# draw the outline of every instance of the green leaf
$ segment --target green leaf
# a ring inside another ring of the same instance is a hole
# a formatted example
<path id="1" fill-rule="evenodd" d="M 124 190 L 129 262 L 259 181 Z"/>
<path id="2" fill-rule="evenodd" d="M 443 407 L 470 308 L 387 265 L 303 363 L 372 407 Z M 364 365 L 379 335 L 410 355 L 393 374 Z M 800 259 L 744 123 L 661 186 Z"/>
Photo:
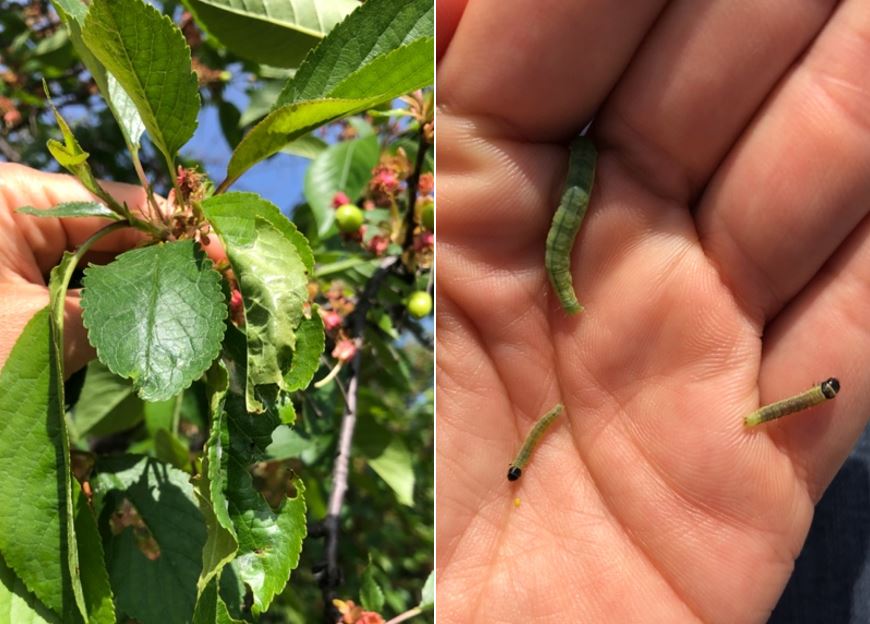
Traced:
<path id="1" fill-rule="evenodd" d="M 374 569 L 371 559 L 371 555 L 369 555 L 369 562 L 363 573 L 360 588 L 360 603 L 364 610 L 379 612 L 383 609 L 384 603 L 384 593 L 373 577 Z"/>
<path id="2" fill-rule="evenodd" d="M 428 610 L 434 608 L 435 596 L 435 571 L 433 570 L 429 575 L 423 586 L 421 600 L 418 607 L 423 610 Z"/>
<path id="3" fill-rule="evenodd" d="M 81 582 L 71 487 L 69 448 L 64 416 L 63 323 L 66 289 L 77 259 L 73 254 L 65 253 L 59 265 L 51 271 L 49 286 L 49 306 L 33 316 L 17 341 L 0 375 L 0 440 L 0 473 L 8 477 L 0 481 L 0 506 L 8 511 L 0 515 L 0 553 L 29 589 L 50 608 L 67 620 L 87 613 Z M 27 491 L 31 504 L 17 504 L 23 491 Z"/>
<path id="4" fill-rule="evenodd" d="M 290 369 L 285 378 L 285 386 L 288 391 L 297 391 L 307 388 L 320 365 L 320 358 L 324 350 L 325 340 L 322 320 L 317 310 L 317 305 L 312 305 L 310 317 L 304 317 L 296 331 L 296 347 Z"/>
<path id="5" fill-rule="evenodd" d="M 119 611 L 143 624 L 191 621 L 196 600 L 196 585 L 200 572 L 202 549 L 206 540 L 205 528 L 187 474 L 151 458 L 132 456 L 100 458 L 91 482 L 94 488 L 94 504 L 99 514 L 111 581 Z M 117 509 L 124 512 L 120 516 L 113 514 Z"/>
<path id="6" fill-rule="evenodd" d="M 231 149 L 235 148 L 241 140 L 243 134 L 240 125 L 241 111 L 233 104 L 225 100 L 221 100 L 218 104 L 218 117 L 223 135 Z"/>
<path id="7" fill-rule="evenodd" d="M 270 225 L 283 233 L 285 237 L 293 243 L 296 248 L 296 252 L 304 263 L 306 271 L 311 272 L 314 266 L 314 259 L 312 250 L 305 236 L 299 231 L 294 223 L 285 217 L 275 205 L 255 193 L 234 192 L 212 197 L 203 202 L 202 209 L 213 213 L 219 218 L 240 219 L 254 220 L 258 218 L 268 221 Z"/>
<path id="8" fill-rule="evenodd" d="M 403 358 L 401 353 L 390 340 L 385 340 L 381 332 L 377 331 L 366 331 L 365 341 L 372 350 L 380 368 L 386 372 L 386 377 L 397 387 L 407 391 L 411 390 L 411 372 L 407 363 Z"/>
<path id="9" fill-rule="evenodd" d="M 312 162 L 305 175 L 304 186 L 305 197 L 318 224 L 318 234 L 323 237 L 333 224 L 335 210 L 332 204 L 335 194 L 340 191 L 352 199 L 361 196 L 371 177 L 372 169 L 377 165 L 379 157 L 379 146 L 375 135 L 365 138 L 341 142 L 330 146 Z"/>
<path id="10" fill-rule="evenodd" d="M 31 593 L 0 556 L 0 622 L 7 622 L 11 624 L 60 624 L 60 620 Z"/>
<path id="11" fill-rule="evenodd" d="M 89 622 L 95 624 L 115 624 L 115 608 L 101 540 L 94 515 L 85 497 L 80 492 L 79 487 L 74 487 L 74 493 L 76 514 L 75 519 L 75 527 L 78 543 L 78 548 L 85 602 L 89 616 Z"/>
<path id="12" fill-rule="evenodd" d="M 312 134 L 301 136 L 301 137 L 284 146 L 280 151 L 283 153 L 308 159 L 313 159 L 327 149 L 328 145 L 325 141 Z"/>
<path id="13" fill-rule="evenodd" d="M 48 100 L 63 138 L 63 143 L 53 139 L 47 140 L 47 147 L 52 155 L 59 164 L 81 179 L 83 177 L 78 170 L 87 167 L 87 172 L 90 176 L 90 171 L 86 164 L 89 153 L 83 150 L 72 132 L 70 127 L 53 104 Z M 46 96 L 50 95 L 46 88 Z M 90 186 L 85 184 L 89 191 Z"/>
<path id="14" fill-rule="evenodd" d="M 154 436 L 154 446 L 155 456 L 160 460 L 180 470 L 190 472 L 191 466 L 188 446 L 183 442 L 177 436 L 166 429 L 159 429 Z"/>
<path id="15" fill-rule="evenodd" d="M 100 217 L 115 220 L 122 218 L 103 204 L 93 201 L 88 202 L 67 202 L 56 205 L 48 209 L 37 209 L 31 206 L 24 206 L 17 209 L 16 212 L 33 216 L 62 218 L 73 217 Z"/>
<path id="16" fill-rule="evenodd" d="M 247 127 L 252 123 L 261 119 L 269 113 L 274 105 L 286 82 L 286 78 L 280 79 L 263 79 L 259 80 L 246 91 L 249 98 L 248 103 L 239 120 L 240 127 Z"/>
<path id="17" fill-rule="evenodd" d="M 69 42 L 69 33 L 64 30 L 58 30 L 39 41 L 30 54 L 35 57 L 40 56 L 48 56 L 60 49 Z"/>
<path id="18" fill-rule="evenodd" d="M 306 59 L 279 97 L 276 108 L 294 102 L 325 97 L 358 97 L 365 94 L 373 94 L 367 82 L 351 96 L 340 96 L 335 93 L 337 89 L 349 90 L 354 81 L 352 77 L 383 56 L 420 41 L 428 40 L 430 62 L 421 71 L 416 61 L 412 71 L 406 71 L 400 66 L 406 59 L 392 57 L 392 64 L 380 66 L 383 80 L 398 84 L 397 78 L 402 77 L 403 90 L 381 100 L 383 101 L 432 83 L 434 74 L 434 3 L 430 0 L 368 0 L 365 4 L 340 24 Z M 410 58 L 414 59 L 420 51 L 416 51 Z M 383 93 L 389 89 L 377 89 Z"/>
<path id="19" fill-rule="evenodd" d="M 75 168 L 84 164 L 89 156 L 88 152 L 83 151 L 77 141 L 73 145 L 62 143 L 54 139 L 48 139 L 47 144 L 48 150 L 59 164 L 72 172 Z"/>
<path id="20" fill-rule="evenodd" d="M 142 134 L 145 128 L 133 102 L 114 77 L 108 73 L 83 41 L 81 30 L 89 7 L 81 0 L 52 0 L 52 3 L 69 31 L 71 40 L 76 51 L 93 78 L 118 123 L 129 149 L 134 156 L 138 151 Z"/>
<path id="21" fill-rule="evenodd" d="M 360 418 L 358 433 L 355 442 L 368 460 L 369 465 L 394 492 L 399 503 L 413 507 L 413 492 L 415 480 L 413 458 L 405 443 L 397 436 L 376 422 L 369 415 L 365 415 Z"/>
<path id="22" fill-rule="evenodd" d="M 91 169 L 87 161 L 89 154 L 83 150 L 73 134 L 69 126 L 54 105 L 49 100 L 49 104 L 53 111 L 56 120 L 65 142 L 61 143 L 53 139 L 47 140 L 47 147 L 49 151 L 58 162 L 78 179 L 86 189 L 103 200 L 112 210 L 126 217 L 127 209 L 118 205 L 112 196 L 105 192 L 94 177 Z M 43 85 L 46 97 L 50 97 L 47 84 L 44 80 Z"/>
<path id="23" fill-rule="evenodd" d="M 98 360 L 94 360 L 88 365 L 86 378 L 78 401 L 73 409 L 74 425 L 78 436 L 88 435 L 103 436 L 129 429 L 143 420 L 145 415 L 145 404 L 135 395 L 132 383 L 115 375 Z"/>
<path id="24" fill-rule="evenodd" d="M 325 124 L 345 116 L 360 112 L 379 102 L 382 98 L 379 94 L 370 97 L 351 99 L 337 99 L 325 98 L 305 101 L 282 107 L 274 111 L 250 130 L 245 136 L 233 152 L 228 167 L 227 179 L 223 186 L 235 180 L 254 164 L 278 152 L 287 144 Z"/>
<path id="25" fill-rule="evenodd" d="M 154 438 L 160 429 L 172 429 L 176 418 L 176 413 L 178 406 L 178 396 L 166 400 L 157 402 L 144 402 L 144 414 L 145 426 L 149 437 Z"/>
<path id="26" fill-rule="evenodd" d="M 430 84 L 434 81 L 432 52 L 434 40 L 431 35 L 413 41 L 388 53 L 375 58 L 348 76 L 329 93 L 333 97 L 353 97 L 379 89 L 383 92 L 400 95 Z"/>
<path id="27" fill-rule="evenodd" d="M 222 423 L 222 435 L 227 438 L 226 493 L 229 513 L 238 537 L 239 549 L 237 557 L 232 563 L 233 572 L 252 590 L 254 603 L 252 609 L 255 616 L 266 611 L 274 598 L 284 587 L 292 570 L 298 565 L 302 542 L 306 534 L 306 509 L 304 499 L 304 486 L 301 480 L 295 480 L 296 496 L 284 499 L 274 510 L 254 487 L 249 465 L 266 458 L 265 450 L 271 441 L 271 433 L 279 424 L 277 415 L 271 410 L 259 415 L 247 414 L 244 395 L 233 389 L 243 387 L 242 382 L 246 378 L 244 337 L 233 327 L 229 327 L 227 336 L 225 352 L 231 377 L 225 405 L 226 417 Z"/>
<path id="28" fill-rule="evenodd" d="M 296 413 L 295 406 L 289 394 L 286 394 L 279 398 L 279 400 L 276 405 L 276 409 L 280 420 L 282 424 L 291 425 L 295 424 L 297 416 Z"/>
<path id="29" fill-rule="evenodd" d="M 369 459 L 369 464 L 372 468 L 394 491 L 399 503 L 410 506 L 414 505 L 413 492 L 415 479 L 413 469 L 413 459 L 407 447 L 401 439 L 394 437 L 383 451 L 375 457 Z"/>
<path id="30" fill-rule="evenodd" d="M 187 0 L 186 4 L 194 13 L 199 23 L 228 48 L 243 57 L 264 64 L 281 67 L 296 67 L 301 62 L 308 50 L 316 44 L 339 22 L 360 4 L 354 0 L 297 0 L 290 2 L 283 0 L 261 0 L 257 2 L 246 0 Z"/>
<path id="31" fill-rule="evenodd" d="M 197 485 L 196 490 L 200 508 L 206 521 L 207 535 L 206 545 L 203 550 L 203 567 L 197 584 L 198 590 L 201 594 L 210 582 L 215 579 L 225 565 L 231 561 L 239 547 L 234 526 L 228 512 L 228 504 L 225 493 L 227 463 L 229 458 L 225 451 L 226 446 L 229 442 L 224 424 L 225 416 L 224 404 L 228 387 L 228 374 L 222 362 L 217 361 L 209 371 L 207 381 L 211 419 L 210 434 L 205 446 L 201 473 L 196 479 Z"/>
<path id="32" fill-rule="evenodd" d="M 307 268 L 297 250 L 296 238 L 299 234 L 274 205 L 252 193 L 230 193 L 212 197 L 202 203 L 203 212 L 220 237 L 234 271 L 245 304 L 248 379 L 246 383 L 247 406 L 250 411 L 263 411 L 264 405 L 259 399 L 260 387 L 271 385 L 286 389 L 284 376 L 290 369 L 296 342 L 296 328 L 303 316 L 303 304 L 308 300 Z"/>
<path id="33" fill-rule="evenodd" d="M 94 0 L 91 4 L 82 31 L 83 39 L 94 55 L 112 74 L 133 102 L 154 144 L 164 155 L 173 175 L 176 152 L 190 139 L 196 127 L 200 102 L 196 75 L 192 72 L 190 51 L 182 34 L 170 19 L 151 6 L 139 0 Z"/>
<path id="34" fill-rule="evenodd" d="M 88 335 L 102 362 L 114 373 L 133 380 L 141 398 L 147 401 L 165 400 L 184 390 L 207 369 L 218 354 L 225 327 L 227 308 L 220 284 L 221 278 L 200 248 L 191 239 L 131 250 L 120 255 L 110 265 L 89 267 L 85 272 L 82 300 L 84 325 L 89 329 Z"/>
<path id="35" fill-rule="evenodd" d="M 70 571 L 70 552 L 76 542 L 71 532 L 72 520 L 67 514 L 70 492 L 70 481 L 63 415 L 61 375 L 57 368 L 50 325 L 50 306 L 33 315 L 15 345 L 0 373 L 0 475 L 0 509 L 0 551 L 7 564 L 33 593 L 47 606 L 61 616 L 72 617 L 76 610 Z M 22 496 L 26 493 L 27 504 L 22 504 Z"/>
<path id="36" fill-rule="evenodd" d="M 239 620 L 232 617 L 226 604 L 221 597 L 218 590 L 218 583 L 217 579 L 213 579 L 206 587 L 200 596 L 196 608 L 193 619 L 193 624 L 245 624 L 244 620 Z"/>
<path id="37" fill-rule="evenodd" d="M 275 460 L 293 459 L 297 458 L 307 465 L 313 465 L 321 455 L 334 446 L 334 438 L 330 435 L 315 435 L 311 437 L 307 437 L 291 427 L 281 426 L 274 430 L 271 443 L 266 449 L 268 459 Z"/>
<path id="38" fill-rule="evenodd" d="M 306 58 L 277 101 L 275 109 L 242 140 L 231 157 L 225 187 L 253 165 L 278 151 L 289 142 L 328 122 L 353 114 L 432 83 L 434 74 L 434 7 L 431 0 L 369 0 L 337 26 Z"/>

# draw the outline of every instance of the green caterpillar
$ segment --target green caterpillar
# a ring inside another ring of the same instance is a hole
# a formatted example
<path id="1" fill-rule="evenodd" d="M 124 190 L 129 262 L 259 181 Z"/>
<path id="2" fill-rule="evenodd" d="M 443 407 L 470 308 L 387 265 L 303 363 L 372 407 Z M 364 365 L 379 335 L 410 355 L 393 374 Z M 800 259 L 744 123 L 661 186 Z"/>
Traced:
<path id="1" fill-rule="evenodd" d="M 507 475 L 508 480 L 513 481 L 519 479 L 522 473 L 522 469 L 528 461 L 532 451 L 540 438 L 556 417 L 560 414 L 563 409 L 563 404 L 558 404 L 537 421 L 527 436 L 522 446 L 515 459 L 510 466 Z"/>
<path id="2" fill-rule="evenodd" d="M 562 197 L 553 219 L 546 242 L 545 265 L 552 285 L 560 300 L 562 306 L 570 315 L 584 310 L 575 295 L 570 268 L 570 260 L 573 244 L 587 210 L 594 180 L 597 157 L 597 152 L 591 140 L 584 136 L 578 136 L 570 145 L 568 173 Z"/>
<path id="3" fill-rule="evenodd" d="M 773 420 L 794 412 L 800 411 L 819 404 L 836 396 L 840 389 L 840 382 L 835 378 L 830 378 L 820 384 L 795 396 L 764 406 L 753 412 L 744 419 L 744 424 L 749 427 Z"/>

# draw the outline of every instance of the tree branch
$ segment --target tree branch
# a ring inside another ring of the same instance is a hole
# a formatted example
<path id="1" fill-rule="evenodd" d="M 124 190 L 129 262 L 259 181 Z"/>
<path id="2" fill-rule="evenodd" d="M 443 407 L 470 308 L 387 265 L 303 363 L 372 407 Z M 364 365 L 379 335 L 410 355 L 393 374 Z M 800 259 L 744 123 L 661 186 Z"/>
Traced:
<path id="1" fill-rule="evenodd" d="M 0 136 L 0 152 L 9 162 L 21 163 L 21 154 L 4 138 Z"/>
<path id="2" fill-rule="evenodd" d="M 346 391 L 344 412 L 340 431 L 338 449 L 332 475 L 332 489 L 329 499 L 327 514 L 322 523 L 323 535 L 325 539 L 325 563 L 320 567 L 323 571 L 319 579 L 324 602 L 324 621 L 333 624 L 340 616 L 333 604 L 333 599 L 337 597 L 336 590 L 342 583 L 342 574 L 338 559 L 338 552 L 340 532 L 340 514 L 348 487 L 348 470 L 352 443 L 357 417 L 357 397 L 362 358 L 362 349 L 358 349 L 350 365 L 350 375 Z M 359 338 L 364 334 L 367 314 L 383 282 L 396 266 L 402 266 L 397 256 L 391 256 L 383 261 L 377 270 L 367 282 L 351 315 L 349 320 L 355 336 Z"/>
<path id="3" fill-rule="evenodd" d="M 410 249 L 413 245 L 413 235 L 415 227 L 415 207 L 418 190 L 419 180 L 425 160 L 426 153 L 429 145 L 425 137 L 423 129 L 423 124 L 421 124 L 418 140 L 418 147 L 414 170 L 407 183 L 408 193 L 408 203 L 405 226 L 405 239 L 403 243 L 403 249 Z"/>
<path id="4" fill-rule="evenodd" d="M 352 443 L 357 417 L 357 396 L 363 349 L 359 347 L 350 365 L 350 374 L 345 396 L 345 407 L 340 430 L 338 450 L 332 475 L 332 489 L 329 499 L 327 514 L 319 528 L 325 540 L 325 561 L 317 567 L 321 571 L 319 582 L 324 602 L 324 623 L 333 624 L 341 617 L 332 601 L 337 597 L 336 590 L 342 583 L 342 574 L 338 559 L 338 552 L 340 533 L 340 514 L 348 487 L 348 470 Z M 347 319 L 355 337 L 360 340 L 364 334 L 367 316 L 383 283 L 391 273 L 401 274 L 405 269 L 400 256 L 391 256 L 384 259 L 366 284 L 353 311 Z M 419 181 L 428 145 L 421 125 L 414 171 L 408 179 L 408 203 L 405 221 L 405 236 L 402 247 L 406 250 L 414 246 L 415 206 Z"/>

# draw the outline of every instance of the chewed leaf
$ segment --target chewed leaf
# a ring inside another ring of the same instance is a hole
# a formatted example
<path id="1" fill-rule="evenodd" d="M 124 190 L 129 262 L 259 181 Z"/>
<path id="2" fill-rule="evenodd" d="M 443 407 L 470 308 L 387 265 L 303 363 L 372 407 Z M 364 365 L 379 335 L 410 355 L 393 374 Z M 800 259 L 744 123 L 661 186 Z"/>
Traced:
<path id="1" fill-rule="evenodd" d="M 90 266 L 85 272 L 82 302 L 84 323 L 100 359 L 115 374 L 133 380 L 142 399 L 149 401 L 166 400 L 187 387 L 207 369 L 218 354 L 225 327 L 227 308 L 220 284 L 221 278 L 199 247 L 191 239 L 127 251 L 107 266 Z"/>
<path id="2" fill-rule="evenodd" d="M 94 491 L 93 504 L 96 516 L 100 519 L 109 574 L 119 612 L 139 622 L 191 622 L 196 600 L 196 583 L 201 567 L 202 549 L 206 542 L 206 527 L 198 510 L 189 474 L 162 463 L 153 458 L 130 455 L 99 458 L 91 481 Z M 125 616 L 118 621 L 129 621 Z"/>
<path id="3" fill-rule="evenodd" d="M 233 389 L 241 387 L 245 376 L 245 339 L 235 327 L 229 327 L 227 333 L 224 356 L 230 372 L 229 388 L 224 406 L 225 414 L 220 420 L 213 420 L 213 426 L 221 426 L 227 460 L 221 469 L 224 474 L 213 482 L 223 481 L 229 513 L 238 538 L 238 555 L 231 565 L 237 577 L 250 588 L 253 598 L 252 612 L 255 616 L 266 611 L 274 598 L 285 586 L 292 570 L 298 565 L 302 544 L 307 532 L 304 486 L 301 480 L 294 480 L 295 495 L 283 498 L 274 509 L 253 486 L 253 478 L 249 468 L 252 463 L 266 459 L 266 449 L 279 422 L 273 409 L 260 414 L 248 414 L 245 408 L 245 398 Z"/>
<path id="4" fill-rule="evenodd" d="M 203 212 L 220 237 L 232 266 L 244 300 L 247 343 L 247 406 L 250 411 L 262 411 L 264 407 L 258 396 L 258 387 L 271 385 L 286 389 L 284 377 L 290 369 L 296 344 L 296 329 L 303 317 L 303 306 L 308 296 L 307 267 L 297 250 L 297 242 L 287 235 L 287 229 L 298 235 L 294 228 L 272 204 L 252 194 L 230 193 L 209 199 L 202 204 Z"/>
<path id="5" fill-rule="evenodd" d="M 297 343 L 290 369 L 284 377 L 287 391 L 296 391 L 305 389 L 310 383 L 320 364 L 320 357 L 324 350 L 325 340 L 323 322 L 314 305 L 313 304 L 310 318 L 303 318 L 297 330 Z"/>

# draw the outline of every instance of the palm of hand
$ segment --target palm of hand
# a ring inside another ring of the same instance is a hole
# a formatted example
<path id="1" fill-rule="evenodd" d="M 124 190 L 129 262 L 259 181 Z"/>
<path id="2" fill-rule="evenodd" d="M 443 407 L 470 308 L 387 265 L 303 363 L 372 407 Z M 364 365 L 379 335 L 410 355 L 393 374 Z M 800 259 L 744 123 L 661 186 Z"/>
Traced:
<path id="1" fill-rule="evenodd" d="M 459 92 L 439 118 L 438 482 L 439 616 L 446 622 L 506 621 L 763 622 L 785 585 L 812 518 L 812 507 L 864 425 L 867 338 L 853 316 L 870 305 L 859 289 L 869 281 L 866 209 L 853 205 L 855 177 L 824 181 L 794 149 L 794 140 L 769 119 L 736 138 L 695 139 L 683 155 L 662 159 L 661 142 L 684 140 L 695 120 L 684 110 L 683 126 L 626 147 L 626 136 L 636 137 L 638 123 L 625 123 L 620 86 L 598 115 L 595 132 L 602 153 L 591 208 L 572 257 L 575 288 L 587 311 L 570 318 L 559 308 L 543 270 L 543 244 L 567 160 L 565 148 L 520 139 L 526 133 L 492 118 L 515 116 L 516 100 L 508 112 L 472 96 L 447 56 L 439 78 L 441 93 Z M 759 404 L 787 396 L 831 375 L 840 375 L 848 394 L 814 411 L 748 433 L 741 419 Z M 511 486 L 504 477 L 508 464 L 534 420 L 560 400 L 567 410 L 546 435 L 520 481 Z M 775 165 L 789 184 L 751 185 Z M 818 204 L 801 209 L 792 200 L 812 188 Z M 578 100 L 579 119 L 595 105 Z M 805 140 L 822 150 L 821 134 Z M 740 144 L 725 160 L 728 144 Z M 690 178 L 685 190 L 673 181 Z M 558 119 L 543 135 L 558 131 Z"/>

